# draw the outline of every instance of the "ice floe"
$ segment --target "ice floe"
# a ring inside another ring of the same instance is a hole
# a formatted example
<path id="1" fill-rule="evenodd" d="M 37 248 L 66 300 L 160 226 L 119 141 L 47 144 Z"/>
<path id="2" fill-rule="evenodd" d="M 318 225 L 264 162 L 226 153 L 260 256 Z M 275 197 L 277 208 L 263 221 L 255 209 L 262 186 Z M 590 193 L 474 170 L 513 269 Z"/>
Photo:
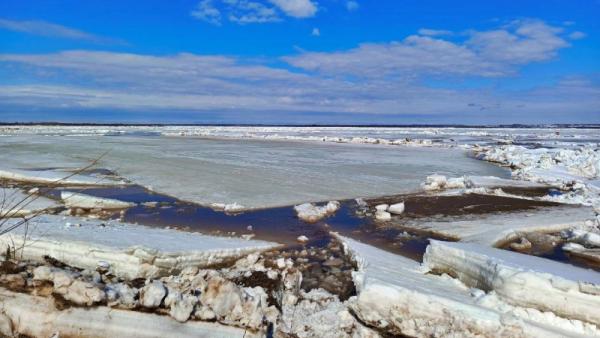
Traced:
<path id="1" fill-rule="evenodd" d="M 481 300 L 480 290 L 470 288 L 448 276 L 440 276 L 429 274 L 417 262 L 341 236 L 347 251 L 358 264 L 358 271 L 353 275 L 358 295 L 354 302 L 349 304 L 352 310 L 363 322 L 391 334 L 401 334 L 418 337 L 437 336 L 483 336 L 496 337 L 507 336 L 530 337 L 576 337 L 582 335 L 596 335 L 600 334 L 595 325 L 569 319 L 564 319 L 549 313 L 510 306 L 501 300 L 486 303 Z"/>
<path id="2" fill-rule="evenodd" d="M 556 207 L 543 207 L 528 211 L 483 215 L 475 219 L 444 219 L 418 222 L 410 224 L 411 228 L 433 232 L 441 236 L 469 242 L 474 242 L 490 246 L 494 246 L 517 237 L 519 232 L 532 232 L 536 231 L 547 232 L 556 232 L 575 227 L 585 227 L 588 221 L 595 219 L 595 214 L 592 209 L 588 207 L 566 206 L 558 206 Z"/>
<path id="3" fill-rule="evenodd" d="M 260 337 L 263 335 L 239 328 L 209 322 L 191 321 L 181 323 L 169 317 L 156 314 L 117 309 L 105 306 L 99 306 L 90 308 L 72 307 L 58 311 L 52 298 L 43 297 L 9 291 L 0 287 L 0 333 L 6 336 L 52 337 L 56 336 L 77 337 L 83 335 L 87 337 L 122 337 L 159 338 L 171 336 L 184 337 L 213 337 L 217 338 L 244 337 Z"/>
<path id="4" fill-rule="evenodd" d="M 459 278 L 464 284 L 489 292 L 494 292 L 502 299 L 511 304 L 527 308 L 533 308 L 543 311 L 549 311 L 565 318 L 574 319 L 600 325 L 600 312 L 596 310 L 600 307 L 600 274 L 593 271 L 546 259 L 488 247 L 473 243 L 447 242 L 431 240 L 424 256 L 423 263 L 426 268 L 440 272 L 446 272 Z"/>
<path id="5" fill-rule="evenodd" d="M 320 206 L 313 203 L 306 203 L 294 206 L 294 210 L 297 212 L 297 217 L 302 220 L 309 223 L 314 223 L 326 217 L 334 214 L 339 208 L 341 204 L 337 201 L 330 201 L 324 205 Z"/>
<path id="6" fill-rule="evenodd" d="M 112 179 L 98 177 L 80 174 L 73 174 L 78 169 L 74 169 L 71 172 L 63 170 L 40 170 L 8 169 L 0 169 L 0 179 L 2 179 L 19 182 L 61 185 L 97 185 L 108 186 L 125 184 L 125 182 Z"/>
<path id="7" fill-rule="evenodd" d="M 118 138 L 93 135 L 73 136 L 68 134 L 64 136 L 22 135 L 4 136 L 0 145 L 0 170 L 26 173 L 28 180 L 52 173 L 51 181 L 64 177 L 65 171 L 25 170 L 19 168 L 66 167 L 75 168 L 85 166 L 88 161 L 108 151 L 99 161 L 98 167 L 112 170 L 128 181 L 183 200 L 209 206 L 216 202 L 222 208 L 229 204 L 238 203 L 244 210 L 359 197 L 370 197 L 419 191 L 421 182 L 428 175 L 439 173 L 449 176 L 466 175 L 484 175 L 507 176 L 508 171 L 494 165 L 468 157 L 462 149 L 369 146 L 365 145 L 294 142 L 256 141 L 228 139 L 212 139 L 139 136 L 125 136 Z M 114 183 L 99 177 L 81 175 L 70 178 L 78 183 Z"/>
<path id="8" fill-rule="evenodd" d="M 53 200 L 33 193 L 24 193 L 21 189 L 11 188 L 0 188 L 0 217 L 21 217 L 25 216 L 48 209 L 57 207 L 60 205 Z"/>
<path id="9" fill-rule="evenodd" d="M 218 237 L 143 226 L 71 217 L 64 217 L 49 215 L 43 215 L 29 221 L 28 228 L 21 227 L 0 237 L 0 251 L 5 252 L 9 247 L 24 258 L 36 261 L 43 261 L 43 256 L 49 256 L 76 267 L 95 270 L 99 262 L 107 262 L 114 274 L 131 279 L 142 277 L 146 278 L 159 276 L 178 271 L 188 266 L 208 266 L 221 263 L 227 260 L 238 258 L 250 253 L 277 247 L 277 243 L 236 238 Z M 66 226 L 77 223 L 78 227 Z"/>
<path id="10" fill-rule="evenodd" d="M 404 202 L 400 202 L 389 206 L 387 209 L 388 212 L 392 214 L 399 215 L 403 213 L 405 209 L 405 205 Z"/>
<path id="11" fill-rule="evenodd" d="M 134 203 L 120 201 L 115 199 L 97 197 L 85 194 L 67 191 L 62 191 L 60 196 L 66 206 L 72 208 L 95 209 L 123 209 L 131 207 L 135 205 Z"/>

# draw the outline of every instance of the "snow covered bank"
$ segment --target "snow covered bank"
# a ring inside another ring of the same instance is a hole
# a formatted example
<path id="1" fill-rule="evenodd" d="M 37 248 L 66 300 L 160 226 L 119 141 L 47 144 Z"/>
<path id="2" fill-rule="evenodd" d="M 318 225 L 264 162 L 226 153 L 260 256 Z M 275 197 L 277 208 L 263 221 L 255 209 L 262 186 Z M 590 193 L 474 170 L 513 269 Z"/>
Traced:
<path id="1" fill-rule="evenodd" d="M 45 255 L 55 258 L 71 266 L 93 270 L 102 262 L 108 263 L 114 274 L 128 279 L 157 277 L 178 271 L 188 266 L 206 267 L 241 257 L 248 254 L 277 247 L 277 243 L 236 238 L 217 237 L 166 229 L 162 229 L 114 222 L 105 222 L 74 217 L 64 217 L 49 215 L 43 215 L 30 221 L 26 238 L 24 237 L 25 227 L 20 227 L 10 233 L 0 236 L 0 251 L 5 252 L 8 247 L 15 249 L 17 256 L 23 254 L 23 258 L 42 262 Z"/>
<path id="2" fill-rule="evenodd" d="M 519 232 L 531 232 L 535 231 L 546 232 L 557 232 L 574 227 L 584 227 L 587 221 L 593 220 L 595 216 L 593 209 L 588 207 L 564 206 L 557 207 L 543 207 L 528 211 L 482 215 L 477 218 L 456 219 L 452 218 L 412 223 L 406 226 L 419 230 L 429 231 L 445 237 L 468 242 L 475 242 L 483 245 L 494 246 L 515 238 Z"/>
<path id="3" fill-rule="evenodd" d="M 469 176 L 464 180 L 467 181 L 466 186 L 474 188 L 501 188 L 505 187 L 524 188 L 548 188 L 552 187 L 551 185 L 535 182 L 519 180 L 511 179 L 505 179 L 497 177 L 491 176 Z"/>
<path id="4" fill-rule="evenodd" d="M 429 175 L 422 185 L 423 190 L 428 191 L 435 191 L 451 189 L 469 189 L 484 188 L 488 189 L 501 188 L 523 188 L 528 189 L 549 188 L 553 187 L 552 185 L 522 180 L 508 179 L 492 176 L 468 176 L 448 178 L 445 175 Z"/>
<path id="5" fill-rule="evenodd" d="M 62 310 L 56 308 L 53 299 L 9 291 L 0 287 L 0 334 L 11 337 L 21 335 L 32 337 L 82 337 L 80 336 L 101 338 L 112 337 L 120 337 L 159 338 L 172 336 L 185 337 L 227 338 L 232 337 L 258 337 L 263 336 L 238 328 L 212 323 L 196 321 L 181 323 L 169 317 L 155 314 L 116 309 L 104 306 L 89 308 L 72 307 Z"/>
<path id="6" fill-rule="evenodd" d="M 543 311 L 549 311 L 566 318 L 579 320 L 600 325 L 600 273 L 541 258 L 483 246 L 472 243 L 444 242 L 431 240 L 425 254 L 423 265 L 431 271 L 446 272 L 457 277 L 468 286 L 478 288 L 488 292 L 494 292 L 503 300 L 511 304 L 528 308 L 533 308 Z"/>
<path id="7" fill-rule="evenodd" d="M 572 190 L 571 193 L 552 198 L 553 200 L 591 205 L 600 203 L 600 186 L 598 186 L 598 178 L 600 178 L 600 150 L 596 144 L 586 144 L 568 148 L 541 148 L 531 149 L 521 146 L 509 145 L 490 147 L 474 148 L 480 159 L 512 167 L 514 177 L 522 180 L 545 183 L 557 186 L 567 190 Z"/>
<path id="8" fill-rule="evenodd" d="M 21 217 L 29 215 L 39 211 L 45 210 L 50 208 L 54 208 L 60 206 L 55 201 L 38 195 L 31 195 L 24 193 L 21 189 L 11 188 L 0 188 L 0 217 Z"/>
<path id="9" fill-rule="evenodd" d="M 574 176 L 588 179 L 600 177 L 600 151 L 592 146 L 584 146 L 573 149 L 551 149 L 545 148 L 529 149 L 522 146 L 508 145 L 488 149 L 482 152 L 485 160 L 509 165 L 524 170 L 519 174 L 526 175 L 529 170 L 534 169 L 541 169 L 540 180 L 544 180 L 543 174 L 546 173 L 551 176 L 556 172 L 566 170 L 566 172 Z"/>
<path id="10" fill-rule="evenodd" d="M 135 205 L 134 203 L 125 202 L 114 199 L 102 198 L 84 194 L 66 191 L 62 191 L 60 195 L 66 206 L 72 208 L 95 209 L 123 209 L 131 207 Z"/>
<path id="11" fill-rule="evenodd" d="M 543 314 L 536 310 L 526 311 L 522 309 L 503 305 L 501 301 L 492 305 L 479 303 L 479 299 L 473 295 L 473 291 L 450 277 L 426 274 L 418 262 L 373 247 L 342 236 L 336 236 L 343 241 L 346 252 L 351 255 L 358 265 L 358 271 L 353 275 L 358 294 L 357 298 L 349 304 L 353 311 L 363 322 L 392 334 L 401 334 L 419 337 L 441 336 L 536 337 L 576 337 L 580 335 L 600 334 L 594 326 L 571 320 L 565 320 L 549 314 Z"/>

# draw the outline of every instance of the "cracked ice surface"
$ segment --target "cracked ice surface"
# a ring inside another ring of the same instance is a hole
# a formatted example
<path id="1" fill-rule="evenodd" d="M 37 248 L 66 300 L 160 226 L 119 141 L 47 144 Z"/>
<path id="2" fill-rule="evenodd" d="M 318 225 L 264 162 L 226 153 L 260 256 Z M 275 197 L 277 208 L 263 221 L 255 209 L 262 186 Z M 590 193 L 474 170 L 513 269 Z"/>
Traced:
<path id="1" fill-rule="evenodd" d="M 227 260 L 241 257 L 253 252 L 266 250 L 278 246 L 277 243 L 255 240 L 212 236 L 115 222 L 106 222 L 76 217 L 65 217 L 50 215 L 42 215 L 29 221 L 28 228 L 22 226 L 9 233 L 0 236 L 0 248 L 4 252 L 8 246 L 22 247 L 24 235 L 27 230 L 27 236 L 23 253 L 24 258 L 39 261 L 43 260 L 43 255 L 48 255 L 72 266 L 94 270 L 100 262 L 108 262 L 117 275 L 132 279 L 142 277 L 148 278 L 163 275 L 180 270 L 188 266 L 207 266 L 221 263 Z M 9 220 L 6 227 L 14 223 Z"/>
<path id="2" fill-rule="evenodd" d="M 226 204 L 238 203 L 248 208 L 269 207 L 348 198 L 378 196 L 416 191 L 427 175 L 437 173 L 449 176 L 472 175 L 490 175 L 507 177 L 507 171 L 488 163 L 470 158 L 460 149 L 449 149 L 275 141 L 237 140 L 215 140 L 161 136 L 121 137 L 99 136 L 4 136 L 0 148 L 0 170 L 42 167 L 75 167 L 85 165 L 86 161 L 110 150 L 98 166 L 116 171 L 125 178 L 156 191 L 201 204 L 221 203 Z"/>

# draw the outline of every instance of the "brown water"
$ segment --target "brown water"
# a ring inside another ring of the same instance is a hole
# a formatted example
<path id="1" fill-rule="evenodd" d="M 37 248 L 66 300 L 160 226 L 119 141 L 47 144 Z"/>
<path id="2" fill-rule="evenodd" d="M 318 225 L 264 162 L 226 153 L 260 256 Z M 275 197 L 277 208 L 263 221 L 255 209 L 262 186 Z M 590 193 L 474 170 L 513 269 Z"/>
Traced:
<path id="1" fill-rule="evenodd" d="M 448 216 L 463 216 L 524 210 L 545 206 L 557 205 L 556 203 L 519 199 L 506 197 L 472 194 L 453 196 L 414 195 L 400 195 L 367 200 L 371 208 L 380 203 L 390 204 L 405 201 L 406 209 L 403 215 L 393 217 L 392 221 L 383 223 L 375 221 L 369 214 L 369 209 L 360 209 L 354 200 L 341 201 L 341 207 L 334 215 L 312 224 L 304 222 L 297 218 L 293 206 L 256 210 L 235 214 L 229 214 L 191 203 L 180 201 L 172 197 L 152 192 L 140 186 L 131 185 L 123 187 L 57 188 L 42 190 L 45 195 L 52 198 L 59 198 L 61 191 L 66 190 L 79 192 L 99 197 L 112 198 L 134 203 L 157 202 L 156 206 L 147 206 L 140 204 L 126 210 L 122 217 L 125 222 L 160 227 L 169 227 L 187 231 L 196 231 L 208 234 L 233 236 L 252 235 L 257 239 L 275 241 L 284 244 L 292 250 L 302 247 L 296 239 L 303 234 L 310 239 L 303 247 L 327 247 L 332 240 L 330 232 L 334 231 L 394 253 L 420 261 L 430 238 L 449 240 L 430 233 L 416 231 L 410 228 L 410 222 Z M 110 216 L 115 219 L 122 216 L 118 212 Z"/>

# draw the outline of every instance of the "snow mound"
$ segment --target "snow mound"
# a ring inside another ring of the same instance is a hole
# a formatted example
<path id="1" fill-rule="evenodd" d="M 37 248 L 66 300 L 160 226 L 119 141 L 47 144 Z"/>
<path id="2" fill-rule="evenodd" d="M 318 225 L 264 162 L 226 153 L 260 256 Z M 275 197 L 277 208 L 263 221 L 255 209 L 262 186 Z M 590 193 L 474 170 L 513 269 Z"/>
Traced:
<path id="1" fill-rule="evenodd" d="M 510 166 L 513 170 L 512 175 L 516 178 L 527 181 L 545 183 L 557 186 L 567 190 L 572 189 L 572 193 L 561 195 L 555 200 L 590 205 L 600 202 L 600 187 L 598 183 L 600 176 L 600 150 L 596 144 L 589 143 L 569 148 L 541 148 L 531 149 L 521 146 L 510 145 L 476 148 L 480 158 L 488 161 Z"/>
<path id="2" fill-rule="evenodd" d="M 596 310 L 600 307 L 600 273 L 537 257 L 524 255 L 509 251 L 486 247 L 472 243 L 448 242 L 431 240 L 424 257 L 423 266 L 432 271 L 446 272 L 456 276 L 468 286 L 495 293 L 503 300 L 514 305 L 551 312 L 568 319 L 574 319 L 598 325 L 600 321 L 600 312 Z"/>
<path id="3" fill-rule="evenodd" d="M 527 170 L 535 168 L 542 169 L 550 171 L 555 168 L 566 168 L 567 172 L 575 176 L 590 179 L 600 177 L 600 151 L 592 145 L 587 145 L 574 149 L 549 149 L 545 148 L 533 149 L 529 149 L 522 146 L 508 145 L 492 148 L 484 152 L 484 159 L 494 162 L 512 165 L 511 166 Z"/>

